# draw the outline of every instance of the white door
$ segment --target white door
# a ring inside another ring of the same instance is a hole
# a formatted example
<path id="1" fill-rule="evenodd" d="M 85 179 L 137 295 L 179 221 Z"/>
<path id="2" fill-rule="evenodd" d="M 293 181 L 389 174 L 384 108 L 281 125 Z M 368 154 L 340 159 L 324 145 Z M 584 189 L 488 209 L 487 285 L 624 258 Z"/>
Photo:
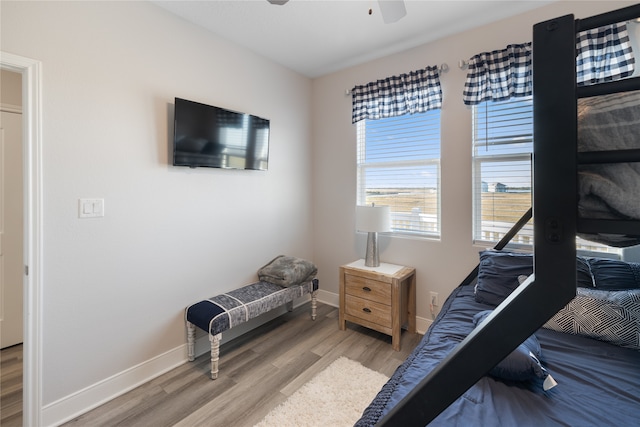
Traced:
<path id="1" fill-rule="evenodd" d="M 22 113 L 2 111 L 0 121 L 0 349 L 23 342 L 23 218 L 23 172 L 22 149 Z"/>

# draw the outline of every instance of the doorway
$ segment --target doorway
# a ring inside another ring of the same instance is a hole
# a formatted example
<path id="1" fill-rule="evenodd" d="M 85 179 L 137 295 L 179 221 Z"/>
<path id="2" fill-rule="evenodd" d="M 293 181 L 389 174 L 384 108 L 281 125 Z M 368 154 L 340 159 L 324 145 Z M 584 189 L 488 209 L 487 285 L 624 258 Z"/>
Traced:
<path id="1" fill-rule="evenodd" d="M 23 226 L 23 195 L 22 122 L 22 74 L 0 69 L 0 237 L 0 292 L 2 296 L 0 303 L 0 350 L 21 344 L 23 340 L 23 303 L 22 299 L 23 289 L 23 243 L 24 239 Z"/>
<path id="2" fill-rule="evenodd" d="M 42 183 L 42 114 L 41 110 L 42 82 L 42 65 L 39 61 L 0 51 L 0 69 L 20 74 L 22 82 L 22 136 L 23 220 L 22 279 L 23 289 L 22 293 L 23 319 L 23 400 L 22 411 L 23 425 L 41 425 L 42 407 L 42 374 L 41 370 L 42 356 L 42 330 L 41 326 L 42 312 Z"/>
<path id="3" fill-rule="evenodd" d="M 0 425 L 22 425 L 22 400 L 23 387 L 22 383 L 23 371 L 22 359 L 23 347 L 23 244 L 24 240 L 23 225 L 23 200 L 22 111 L 22 75 L 8 70 L 0 70 L 0 297 L 0 353 L 3 368 L 0 374 Z"/>

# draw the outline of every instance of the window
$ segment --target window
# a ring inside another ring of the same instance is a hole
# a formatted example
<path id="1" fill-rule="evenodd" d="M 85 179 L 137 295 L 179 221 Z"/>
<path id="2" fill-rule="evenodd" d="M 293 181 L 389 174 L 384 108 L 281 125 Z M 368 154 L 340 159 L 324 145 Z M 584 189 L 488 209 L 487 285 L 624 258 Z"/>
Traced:
<path id="1" fill-rule="evenodd" d="M 371 204 L 391 206 L 391 211 L 393 232 L 436 237 L 440 235 L 440 108 L 422 113 L 410 114 L 376 120 L 365 119 L 357 122 L 357 197 L 359 205 Z"/>
<path id="2" fill-rule="evenodd" d="M 473 173 L 474 241 L 498 242 L 531 206 L 531 156 L 533 145 L 533 119 L 532 96 L 519 98 L 512 98 L 506 101 L 488 101 L 473 106 L 472 116 L 473 122 Z M 511 242 L 531 244 L 533 239 L 533 227 L 530 221 Z"/>
<path id="3" fill-rule="evenodd" d="M 512 98 L 506 101 L 486 102 L 473 106 L 472 116 L 473 124 L 473 195 L 474 241 L 491 242 L 498 242 L 532 205 L 532 197 L 531 156 L 533 148 L 533 103 L 532 96 L 520 98 Z M 609 253 L 620 254 L 619 249 L 584 240 L 577 237 L 577 249 L 583 252 Z M 533 245 L 533 222 L 531 221 L 511 240 L 512 244 Z"/>

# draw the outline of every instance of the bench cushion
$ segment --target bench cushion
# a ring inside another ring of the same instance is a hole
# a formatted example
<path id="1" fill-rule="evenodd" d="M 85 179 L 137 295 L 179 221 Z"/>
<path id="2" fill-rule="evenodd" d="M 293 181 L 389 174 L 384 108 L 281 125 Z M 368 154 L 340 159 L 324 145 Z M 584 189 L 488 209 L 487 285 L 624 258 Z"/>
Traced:
<path id="1" fill-rule="evenodd" d="M 305 295 L 310 294 L 318 289 L 318 279 L 313 280 L 295 286 L 285 287 L 262 281 L 250 284 L 243 287 L 199 302 L 186 308 L 186 320 L 212 335 L 221 333 L 233 327 Z"/>

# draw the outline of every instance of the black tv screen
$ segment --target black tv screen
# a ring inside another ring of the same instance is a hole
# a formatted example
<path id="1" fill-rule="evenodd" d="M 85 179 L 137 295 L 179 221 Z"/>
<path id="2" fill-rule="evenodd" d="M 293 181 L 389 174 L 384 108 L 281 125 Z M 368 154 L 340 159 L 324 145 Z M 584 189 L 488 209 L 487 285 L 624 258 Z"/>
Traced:
<path id="1" fill-rule="evenodd" d="M 260 170 L 268 170 L 269 139 L 270 124 L 269 120 L 245 113 L 241 113 L 175 97 L 173 160 L 173 166 L 203 167 Z"/>

